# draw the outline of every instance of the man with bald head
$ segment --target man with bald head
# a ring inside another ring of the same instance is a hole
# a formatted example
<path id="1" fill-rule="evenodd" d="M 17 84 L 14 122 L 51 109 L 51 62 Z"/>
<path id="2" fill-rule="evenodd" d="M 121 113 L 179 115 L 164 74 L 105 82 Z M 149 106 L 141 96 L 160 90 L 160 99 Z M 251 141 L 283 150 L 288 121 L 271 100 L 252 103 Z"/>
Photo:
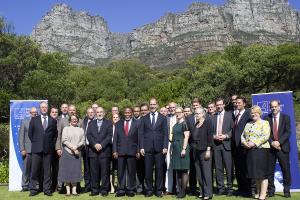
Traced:
<path id="1" fill-rule="evenodd" d="M 96 108 L 96 120 L 91 121 L 88 126 L 87 131 L 87 139 L 89 143 L 88 156 L 90 160 L 91 180 L 91 192 L 90 196 L 94 196 L 99 195 L 100 192 L 102 196 L 107 196 L 109 188 L 109 174 L 110 162 L 112 154 L 112 134 L 113 130 L 111 121 L 104 119 L 105 113 L 104 109 L 101 107 Z M 100 179 L 101 181 L 101 187 L 99 188 Z"/>
<path id="2" fill-rule="evenodd" d="M 33 106 L 30 110 L 30 117 L 22 120 L 21 125 L 19 132 L 19 145 L 20 151 L 22 155 L 23 163 L 22 185 L 22 190 L 20 191 L 28 191 L 29 189 L 29 185 L 31 166 L 31 142 L 28 135 L 29 125 L 31 118 L 35 117 L 37 114 L 37 109 L 34 107 Z"/>
<path id="3" fill-rule="evenodd" d="M 41 115 L 31 118 L 30 122 L 29 127 L 28 135 L 32 144 L 31 146 L 32 158 L 31 183 L 30 196 L 34 196 L 38 194 L 42 187 L 44 194 L 48 196 L 52 196 L 51 185 L 52 180 L 51 179 L 51 162 L 53 157 L 56 138 L 57 138 L 57 121 L 48 115 L 48 105 L 45 101 L 40 104 L 40 109 Z M 39 185 L 39 181 L 43 179 L 43 186 Z"/>

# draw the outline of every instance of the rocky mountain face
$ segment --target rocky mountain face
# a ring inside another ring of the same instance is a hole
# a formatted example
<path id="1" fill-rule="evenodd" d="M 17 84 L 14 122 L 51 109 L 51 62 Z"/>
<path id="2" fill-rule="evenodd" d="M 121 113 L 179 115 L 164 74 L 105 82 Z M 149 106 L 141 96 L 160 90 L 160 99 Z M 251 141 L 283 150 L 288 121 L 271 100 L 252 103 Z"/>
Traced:
<path id="1" fill-rule="evenodd" d="M 197 54 L 224 50 L 228 45 L 238 42 L 245 44 L 261 43 L 266 44 L 278 44 L 288 42 L 300 42 L 300 13 L 289 6 L 288 0 L 229 0 L 222 6 L 217 6 L 201 3 L 193 3 L 185 12 L 176 14 L 170 13 L 165 15 L 156 22 L 136 28 L 131 32 L 127 34 L 110 32 L 108 25 L 102 17 L 98 16 L 92 16 L 85 12 L 75 12 L 71 8 L 64 4 L 59 4 L 53 7 L 51 11 L 46 14 L 41 21 L 34 29 L 30 37 L 39 43 L 43 51 L 49 52 L 58 51 L 67 53 L 70 57 L 71 62 L 75 64 L 81 64 L 94 66 L 116 60 L 130 58 L 138 59 L 142 62 L 152 67 L 171 66 L 175 66 L 181 64 L 188 58 Z"/>

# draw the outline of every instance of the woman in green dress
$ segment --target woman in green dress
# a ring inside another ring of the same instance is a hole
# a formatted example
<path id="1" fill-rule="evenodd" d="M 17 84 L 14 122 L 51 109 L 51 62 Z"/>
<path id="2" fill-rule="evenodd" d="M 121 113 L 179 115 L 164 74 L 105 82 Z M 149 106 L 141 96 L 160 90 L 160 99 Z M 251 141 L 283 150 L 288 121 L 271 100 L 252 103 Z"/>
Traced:
<path id="1" fill-rule="evenodd" d="M 186 194 L 186 189 L 188 181 L 188 171 L 190 162 L 188 140 L 190 133 L 187 127 L 187 125 L 184 119 L 184 116 L 183 109 L 179 107 L 179 108 L 176 109 L 176 114 L 177 122 L 173 127 L 173 134 L 171 148 L 171 165 L 172 169 L 176 171 L 176 174 L 179 192 L 177 195 L 177 198 L 184 198 Z"/>

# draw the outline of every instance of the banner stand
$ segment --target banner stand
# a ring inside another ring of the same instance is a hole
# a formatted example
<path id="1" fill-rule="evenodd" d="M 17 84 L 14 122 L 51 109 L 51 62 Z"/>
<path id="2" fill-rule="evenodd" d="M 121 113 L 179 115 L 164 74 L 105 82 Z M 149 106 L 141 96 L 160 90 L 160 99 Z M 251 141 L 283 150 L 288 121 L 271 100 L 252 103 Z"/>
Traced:
<path id="1" fill-rule="evenodd" d="M 23 163 L 22 158 L 19 147 L 19 143 L 18 136 L 21 123 L 23 119 L 31 117 L 30 116 L 30 110 L 32 107 L 36 107 L 39 112 L 39 106 L 40 102 L 44 101 L 48 102 L 45 100 L 11 100 L 10 103 L 10 125 L 9 148 L 9 191 L 17 191 L 22 189 L 22 188 L 21 184 Z"/>

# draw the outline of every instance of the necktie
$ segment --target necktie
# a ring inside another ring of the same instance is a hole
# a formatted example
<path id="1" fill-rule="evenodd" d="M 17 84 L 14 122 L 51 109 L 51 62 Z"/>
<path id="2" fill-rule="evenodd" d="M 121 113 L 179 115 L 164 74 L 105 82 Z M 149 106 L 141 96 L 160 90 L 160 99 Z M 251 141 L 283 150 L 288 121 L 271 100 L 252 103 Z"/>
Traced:
<path id="1" fill-rule="evenodd" d="M 222 128 L 223 120 L 222 113 L 219 114 L 218 125 L 218 130 L 217 134 L 220 135 L 222 135 Z"/>
<path id="2" fill-rule="evenodd" d="M 273 136 L 275 141 L 278 141 L 278 129 L 277 126 L 278 128 L 277 123 L 277 118 L 278 117 L 274 116 L 273 129 Z"/>
<path id="3" fill-rule="evenodd" d="M 125 130 L 125 135 L 128 136 L 129 128 L 129 120 L 126 120 L 125 123 L 124 132 Z"/>
<path id="4" fill-rule="evenodd" d="M 234 126 L 236 127 L 238 123 L 240 115 L 240 112 L 238 112 L 238 113 L 235 120 L 235 125 Z"/>
<path id="5" fill-rule="evenodd" d="M 102 125 L 102 120 L 97 120 L 98 131 L 99 133 Z"/>
<path id="6" fill-rule="evenodd" d="M 234 123 L 233 132 L 233 137 L 232 137 L 235 142 L 235 129 L 238 123 L 238 122 L 240 115 L 240 110 L 237 115 Z"/>
<path id="7" fill-rule="evenodd" d="M 67 114 L 63 114 L 64 118 L 68 117 L 67 116 Z"/>
<path id="8" fill-rule="evenodd" d="M 43 116 L 43 120 L 44 118 L 43 123 L 43 129 L 46 130 L 47 128 L 47 116 Z"/>
<path id="9" fill-rule="evenodd" d="M 151 124 L 154 129 L 155 121 L 155 113 L 151 113 L 152 117 L 152 119 Z"/>

